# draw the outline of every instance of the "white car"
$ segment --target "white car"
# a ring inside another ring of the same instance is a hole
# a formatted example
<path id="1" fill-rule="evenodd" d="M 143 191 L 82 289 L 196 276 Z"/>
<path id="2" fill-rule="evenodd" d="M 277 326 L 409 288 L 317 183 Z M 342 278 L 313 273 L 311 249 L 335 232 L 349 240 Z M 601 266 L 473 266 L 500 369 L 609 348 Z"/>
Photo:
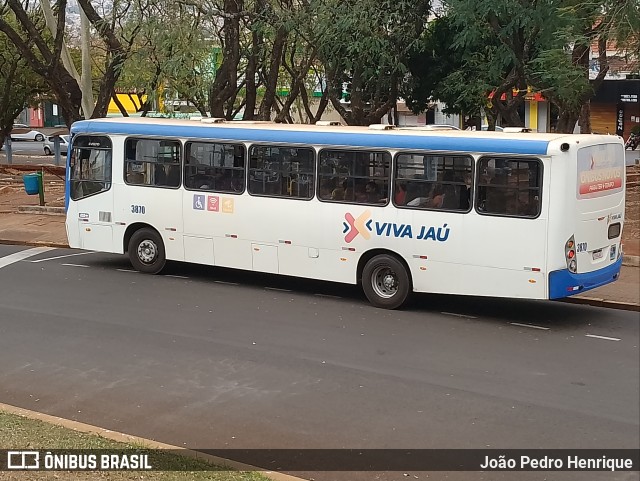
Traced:
<path id="1" fill-rule="evenodd" d="M 44 145 L 43 147 L 45 155 L 53 155 L 55 150 L 54 143 L 55 136 L 45 138 Z M 60 153 L 66 155 L 68 147 L 69 135 L 59 135 L 60 143 Z"/>
<path id="2" fill-rule="evenodd" d="M 37 141 L 39 142 L 44 140 L 45 136 L 41 132 L 32 129 L 28 126 L 24 124 L 14 124 L 13 129 L 10 134 L 11 140 L 26 140 Z"/>

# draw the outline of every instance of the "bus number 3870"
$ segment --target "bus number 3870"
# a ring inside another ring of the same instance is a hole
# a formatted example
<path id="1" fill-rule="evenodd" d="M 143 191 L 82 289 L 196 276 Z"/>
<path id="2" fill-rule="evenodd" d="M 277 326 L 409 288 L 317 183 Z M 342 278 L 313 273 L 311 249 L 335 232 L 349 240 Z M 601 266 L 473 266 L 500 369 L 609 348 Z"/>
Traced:
<path id="1" fill-rule="evenodd" d="M 145 206 L 141 205 L 131 205 L 131 213 L 138 214 L 145 214 Z"/>

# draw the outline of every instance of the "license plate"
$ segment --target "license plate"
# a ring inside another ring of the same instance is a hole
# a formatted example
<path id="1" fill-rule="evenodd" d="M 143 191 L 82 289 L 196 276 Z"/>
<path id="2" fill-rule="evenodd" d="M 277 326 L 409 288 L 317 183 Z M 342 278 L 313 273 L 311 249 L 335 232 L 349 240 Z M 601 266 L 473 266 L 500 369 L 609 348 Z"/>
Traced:
<path id="1" fill-rule="evenodd" d="M 599 259 L 603 257 L 603 251 L 601 248 L 600 250 L 594 251 L 593 252 L 593 260 L 595 260 Z"/>

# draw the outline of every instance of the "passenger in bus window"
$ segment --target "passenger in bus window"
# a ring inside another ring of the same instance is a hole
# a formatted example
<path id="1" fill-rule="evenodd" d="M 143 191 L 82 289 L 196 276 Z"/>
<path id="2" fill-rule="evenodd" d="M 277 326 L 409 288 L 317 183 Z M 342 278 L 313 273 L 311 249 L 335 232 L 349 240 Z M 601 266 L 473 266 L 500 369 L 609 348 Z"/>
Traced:
<path id="1" fill-rule="evenodd" d="M 175 164 L 169 166 L 169 168 L 166 180 L 166 185 L 172 187 L 178 187 L 180 184 L 180 169 L 179 165 Z"/>
<path id="2" fill-rule="evenodd" d="M 430 199 L 426 207 L 438 209 L 443 207 L 445 196 L 445 192 L 443 184 L 439 183 L 435 183 L 433 187 L 431 194 Z"/>
<path id="3" fill-rule="evenodd" d="M 365 186 L 366 202 L 371 203 L 381 203 L 386 202 L 382 195 L 379 191 L 377 183 L 373 181 L 369 181 Z"/>
<path id="4" fill-rule="evenodd" d="M 485 203 L 485 208 L 486 212 L 494 214 L 508 214 L 514 207 L 513 202 L 508 210 L 507 208 L 507 197 L 505 192 L 503 189 L 494 187 L 487 187 L 487 197 Z"/>
<path id="5" fill-rule="evenodd" d="M 347 181 L 346 179 L 342 182 L 342 186 L 337 187 L 331 191 L 331 196 L 330 196 L 332 200 L 344 200 L 345 198 L 345 193 L 347 186 Z"/>
<path id="6" fill-rule="evenodd" d="M 460 196 L 458 186 L 452 182 L 461 182 L 460 179 L 455 179 L 453 172 L 449 170 L 444 173 L 442 187 L 443 197 L 441 203 L 441 208 L 455 210 L 460 209 Z"/>
<path id="7" fill-rule="evenodd" d="M 335 178 L 326 178 L 321 181 L 319 188 L 318 197 L 323 200 L 332 198 L 332 192 L 335 186 Z"/>
<path id="8" fill-rule="evenodd" d="M 157 163 L 154 168 L 154 183 L 159 186 L 166 185 L 166 182 L 167 178 L 164 165 Z"/>
<path id="9" fill-rule="evenodd" d="M 355 200 L 354 195 L 354 188 L 350 186 L 347 186 L 344 190 L 344 200 L 347 201 L 352 202 Z"/>
<path id="10" fill-rule="evenodd" d="M 405 184 L 401 182 L 396 182 L 395 187 L 396 190 L 394 196 L 394 203 L 397 205 L 404 205 L 406 200 L 406 196 L 407 192 L 406 191 Z"/>
<path id="11" fill-rule="evenodd" d="M 464 184 L 460 186 L 460 210 L 468 210 L 471 204 L 471 192 L 472 176 L 470 172 L 465 172 L 463 176 L 463 180 Z"/>
<path id="12" fill-rule="evenodd" d="M 362 203 L 367 203 L 368 201 L 368 197 L 366 189 L 366 185 L 365 185 L 361 183 L 356 183 L 354 190 L 355 198 L 355 202 Z"/>

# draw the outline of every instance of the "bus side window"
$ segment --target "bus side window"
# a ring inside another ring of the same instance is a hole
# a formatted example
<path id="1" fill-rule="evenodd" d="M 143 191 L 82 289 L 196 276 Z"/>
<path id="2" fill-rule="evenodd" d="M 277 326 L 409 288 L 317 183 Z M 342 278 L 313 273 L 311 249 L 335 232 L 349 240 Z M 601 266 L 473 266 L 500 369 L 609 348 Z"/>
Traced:
<path id="1" fill-rule="evenodd" d="M 331 202 L 343 202 L 383 206 L 388 202 L 390 191 L 389 186 L 390 182 L 391 158 L 390 153 L 383 151 L 372 151 L 333 149 L 322 149 L 319 155 L 319 177 L 318 181 L 319 189 L 318 196 L 320 200 Z"/>
<path id="2" fill-rule="evenodd" d="M 395 206 L 422 209 L 439 209 L 456 212 L 468 212 L 470 205 L 470 199 L 469 194 L 473 176 L 472 171 L 473 161 L 472 156 L 454 153 L 447 155 L 438 154 L 404 153 L 396 156 L 395 171 L 395 187 L 394 202 Z"/>
<path id="3" fill-rule="evenodd" d="M 484 157 L 479 162 L 480 181 L 478 185 L 476 202 L 478 212 L 491 215 L 502 215 L 522 217 L 537 217 L 540 211 L 541 171 L 541 164 L 539 160 L 494 158 Z"/>
<path id="4" fill-rule="evenodd" d="M 167 166 L 177 164 L 180 158 L 181 144 L 175 140 L 164 140 L 137 138 L 128 138 L 125 142 L 125 183 L 132 185 L 143 185 L 157 187 L 179 187 L 179 175 L 177 183 L 169 184 L 167 180 Z"/>
<path id="5" fill-rule="evenodd" d="M 315 159 L 313 149 L 304 147 L 254 145 L 250 147 L 249 184 L 249 194 L 254 195 L 290 198 L 295 199 L 310 199 L 313 195 L 313 187 L 315 179 Z"/>

